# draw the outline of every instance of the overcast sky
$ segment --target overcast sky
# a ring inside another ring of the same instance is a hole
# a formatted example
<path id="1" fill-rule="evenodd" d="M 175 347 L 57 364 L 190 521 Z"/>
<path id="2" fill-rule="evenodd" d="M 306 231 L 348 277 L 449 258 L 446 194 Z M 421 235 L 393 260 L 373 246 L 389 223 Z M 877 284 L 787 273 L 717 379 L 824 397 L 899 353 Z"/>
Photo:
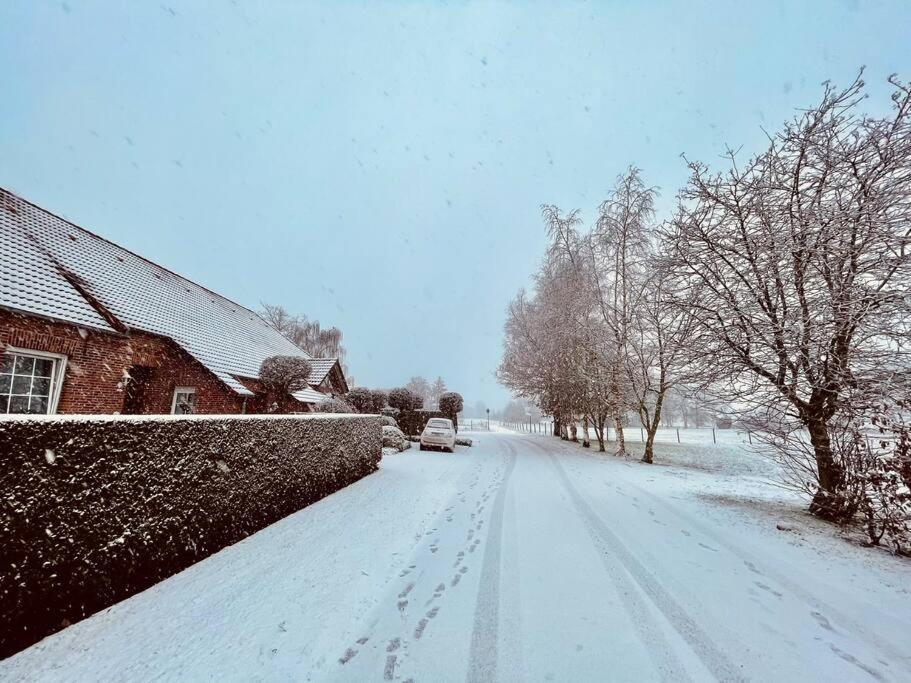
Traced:
<path id="1" fill-rule="evenodd" d="M 587 222 L 617 174 L 634 162 L 662 192 L 661 211 L 666 212 L 686 175 L 680 154 L 714 163 L 726 144 L 755 152 L 763 142 L 762 126 L 773 130 L 798 107 L 816 103 L 825 78 L 844 85 L 866 64 L 873 111 L 887 106 L 889 72 L 911 80 L 911 3 L 821 2 L 741 2 L 462 3 L 120 2 L 8 0 L 0 3 L 0 185 L 251 308 L 268 301 L 343 329 L 350 373 L 357 384 L 386 387 L 402 384 L 412 375 L 441 376 L 471 404 L 480 399 L 498 408 L 509 396 L 495 381 L 505 306 L 538 263 L 545 242 L 538 209 L 544 201 L 582 210 Z"/>

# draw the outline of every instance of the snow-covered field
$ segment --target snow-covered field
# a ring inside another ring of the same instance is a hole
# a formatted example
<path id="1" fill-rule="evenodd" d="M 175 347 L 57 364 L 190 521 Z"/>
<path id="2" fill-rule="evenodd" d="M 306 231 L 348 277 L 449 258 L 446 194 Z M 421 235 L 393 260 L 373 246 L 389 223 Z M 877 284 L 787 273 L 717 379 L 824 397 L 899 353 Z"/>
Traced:
<path id="1" fill-rule="evenodd" d="M 453 455 L 412 450 L 384 457 L 380 471 L 163 582 L 0 663 L 1 680 L 287 680 L 398 681 L 775 680 L 911 680 L 911 562 L 860 547 L 804 514 L 802 500 L 770 484 L 770 464 L 734 446 L 661 445 L 655 467 L 617 458 L 543 436 L 502 433 L 472 433 L 476 445 Z"/>

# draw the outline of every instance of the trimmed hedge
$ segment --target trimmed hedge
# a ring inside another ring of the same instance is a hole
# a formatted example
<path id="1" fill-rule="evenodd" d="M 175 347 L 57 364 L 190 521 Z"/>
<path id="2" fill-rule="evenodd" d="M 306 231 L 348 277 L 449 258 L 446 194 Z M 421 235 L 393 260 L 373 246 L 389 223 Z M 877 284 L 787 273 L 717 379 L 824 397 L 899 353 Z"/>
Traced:
<path id="1" fill-rule="evenodd" d="M 68 625 L 132 595 L 377 470 L 381 454 L 381 429 L 379 417 L 350 415 L 242 416 L 57 417 L 24 419 L 0 416 L 0 652 L 1 659 Z"/>
<path id="2" fill-rule="evenodd" d="M 449 417 L 440 411 L 424 410 L 403 410 L 395 418 L 400 428 L 406 435 L 413 436 L 420 435 L 429 420 L 436 417 L 443 418 Z"/>

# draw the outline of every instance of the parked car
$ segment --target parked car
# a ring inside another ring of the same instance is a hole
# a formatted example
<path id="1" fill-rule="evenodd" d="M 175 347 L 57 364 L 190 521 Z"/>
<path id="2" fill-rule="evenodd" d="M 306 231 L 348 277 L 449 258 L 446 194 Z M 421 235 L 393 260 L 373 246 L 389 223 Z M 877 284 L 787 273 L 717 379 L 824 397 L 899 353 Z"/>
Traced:
<path id="1" fill-rule="evenodd" d="M 444 418 L 431 418 L 427 423 L 420 437 L 420 450 L 425 450 L 428 448 L 441 448 L 445 451 L 450 452 L 454 451 L 455 442 L 456 436 L 452 421 Z"/>

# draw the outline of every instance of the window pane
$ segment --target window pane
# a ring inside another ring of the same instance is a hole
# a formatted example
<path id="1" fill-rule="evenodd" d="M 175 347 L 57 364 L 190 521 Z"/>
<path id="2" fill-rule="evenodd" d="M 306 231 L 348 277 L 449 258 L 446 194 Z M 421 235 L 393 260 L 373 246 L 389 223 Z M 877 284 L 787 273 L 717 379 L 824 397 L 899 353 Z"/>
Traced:
<path id="1" fill-rule="evenodd" d="M 50 384 L 51 380 L 48 378 L 37 377 L 33 379 L 31 392 L 33 396 L 35 395 L 44 396 L 48 396 L 50 392 Z"/>
<path id="2" fill-rule="evenodd" d="M 195 392 L 177 392 L 174 413 L 177 414 L 191 414 L 195 413 Z"/>
<path id="3" fill-rule="evenodd" d="M 4 354 L 0 356 L 0 372 L 12 374 L 15 358 L 12 354 Z"/>
<path id="4" fill-rule="evenodd" d="M 17 355 L 15 358 L 15 374 L 20 374 L 31 375 L 34 364 L 34 358 L 30 357 Z"/>
<path id="5" fill-rule="evenodd" d="M 28 412 L 35 414 L 46 414 L 48 411 L 48 397 L 38 397 L 32 396 Z"/>
<path id="6" fill-rule="evenodd" d="M 22 377 L 17 375 L 13 377 L 12 390 L 12 394 L 18 394 L 29 395 L 31 388 L 31 384 L 32 378 L 29 376 Z"/>
<path id="7" fill-rule="evenodd" d="M 49 359 L 35 358 L 35 364 L 34 375 L 38 377 L 51 377 L 51 374 L 53 366 L 53 361 Z"/>
<path id="8" fill-rule="evenodd" d="M 0 374 L 0 395 L 4 394 L 8 394 L 11 386 L 12 379 L 11 375 L 7 374 Z"/>
<path id="9" fill-rule="evenodd" d="M 27 413 L 29 409 L 29 396 L 11 396 L 9 404 L 9 413 Z"/>

